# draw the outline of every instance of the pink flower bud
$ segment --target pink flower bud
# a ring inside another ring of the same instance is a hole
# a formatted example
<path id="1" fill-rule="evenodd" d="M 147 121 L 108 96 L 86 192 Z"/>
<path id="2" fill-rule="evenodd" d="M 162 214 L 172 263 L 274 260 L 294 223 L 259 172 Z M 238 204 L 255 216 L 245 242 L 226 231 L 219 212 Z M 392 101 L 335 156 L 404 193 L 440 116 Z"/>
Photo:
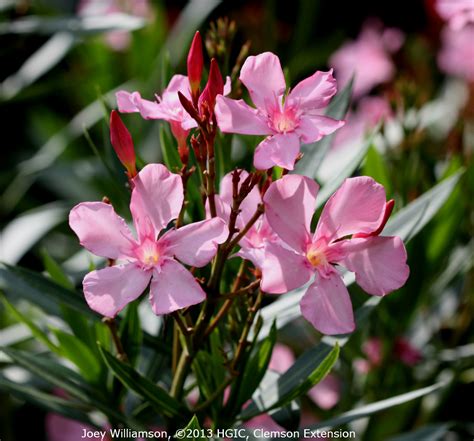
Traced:
<path id="1" fill-rule="evenodd" d="M 193 96 L 197 94 L 199 90 L 200 83 L 202 75 L 203 65 L 203 61 L 202 40 L 199 31 L 196 31 L 195 35 L 192 42 L 188 55 L 187 60 L 187 69 L 188 77 L 191 89 L 191 92 Z"/>
<path id="2" fill-rule="evenodd" d="M 111 143 L 120 161 L 125 167 L 130 178 L 134 177 L 137 173 L 136 166 L 136 161 L 133 142 L 130 133 L 115 110 L 112 110 L 110 118 L 110 135 Z"/>
<path id="3" fill-rule="evenodd" d="M 206 103 L 209 109 L 213 111 L 215 104 L 217 95 L 223 94 L 224 88 L 224 82 L 221 74 L 216 59 L 211 60 L 209 75 L 207 83 L 199 99 L 199 105 L 200 111 L 204 103 Z"/>

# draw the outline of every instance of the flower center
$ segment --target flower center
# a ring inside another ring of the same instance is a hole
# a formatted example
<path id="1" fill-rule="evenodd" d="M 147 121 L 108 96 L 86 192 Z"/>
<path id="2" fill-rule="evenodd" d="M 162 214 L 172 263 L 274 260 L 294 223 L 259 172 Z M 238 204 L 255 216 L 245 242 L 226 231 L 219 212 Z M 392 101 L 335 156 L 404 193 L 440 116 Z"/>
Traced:
<path id="1" fill-rule="evenodd" d="M 280 133 L 285 133 L 293 131 L 298 125 L 298 119 L 295 110 L 290 107 L 282 110 L 277 110 L 273 113 L 271 122 L 274 130 Z"/>
<path id="2" fill-rule="evenodd" d="M 316 268 L 322 266 L 326 266 L 328 263 L 327 257 L 325 253 L 321 248 L 316 248 L 318 247 L 311 246 L 308 251 L 307 250 L 306 256 L 311 265 Z"/>
<path id="3" fill-rule="evenodd" d="M 136 249 L 135 253 L 136 253 L 138 259 L 146 266 L 153 266 L 158 264 L 160 258 L 160 254 L 157 242 L 151 239 L 145 239 L 140 246 Z"/>

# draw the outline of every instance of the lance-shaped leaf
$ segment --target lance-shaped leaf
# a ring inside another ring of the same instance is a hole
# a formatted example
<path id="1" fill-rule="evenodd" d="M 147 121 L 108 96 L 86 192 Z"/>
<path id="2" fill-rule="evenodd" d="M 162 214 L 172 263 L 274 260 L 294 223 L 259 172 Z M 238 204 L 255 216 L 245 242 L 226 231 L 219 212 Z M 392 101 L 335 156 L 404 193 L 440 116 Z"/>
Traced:
<path id="1" fill-rule="evenodd" d="M 244 409 L 239 418 L 246 420 L 260 414 L 276 408 L 282 407 L 305 393 L 324 378 L 329 372 L 337 360 L 339 353 L 339 347 L 337 343 L 334 347 L 327 345 L 317 345 L 318 351 L 311 351 L 311 354 L 306 353 L 301 357 L 280 377 L 274 382 L 263 389 L 254 397 L 252 402 Z"/>
<path id="2" fill-rule="evenodd" d="M 141 425 L 134 420 L 128 418 L 104 401 L 101 393 L 86 383 L 78 373 L 66 367 L 61 365 L 55 360 L 47 357 L 30 354 L 24 351 L 16 350 L 11 348 L 1 347 L 0 350 L 2 351 L 17 364 L 53 386 L 63 390 L 78 401 L 92 409 L 99 410 L 109 417 L 121 422 L 128 427 L 140 430 L 142 429 Z"/>
<path id="3" fill-rule="evenodd" d="M 135 370 L 129 365 L 120 361 L 104 348 L 99 346 L 102 355 L 105 362 L 117 378 L 127 387 L 133 391 L 139 396 L 149 401 L 154 408 L 156 412 L 172 417 L 182 416 L 185 410 L 181 404 L 174 398 L 169 395 L 164 389 L 148 380 Z"/>
<path id="4" fill-rule="evenodd" d="M 206 441 L 209 439 L 203 435 L 203 431 L 195 414 L 189 422 L 186 427 L 182 429 L 177 429 L 175 437 L 178 439 L 185 439 L 188 441 Z"/>
<path id="5" fill-rule="evenodd" d="M 84 406 L 79 403 L 52 395 L 41 391 L 38 388 L 27 385 L 16 383 L 7 379 L 0 374 L 0 389 L 6 391 L 19 398 L 34 404 L 46 410 L 46 411 L 60 414 L 68 418 L 83 422 L 91 427 L 97 427 L 90 419 L 85 411 Z"/>
<path id="6" fill-rule="evenodd" d="M 241 376 L 242 378 L 239 386 L 236 406 L 239 407 L 247 401 L 252 395 L 260 383 L 267 370 L 276 340 L 276 326 L 273 324 L 269 336 L 257 345 L 254 352 L 250 357 Z"/>
<path id="7" fill-rule="evenodd" d="M 447 385 L 447 382 L 439 382 L 430 386 L 399 395 L 383 400 L 363 406 L 342 414 L 334 418 L 316 423 L 307 428 L 311 430 L 328 430 L 361 418 L 364 418 L 386 409 L 406 403 L 434 392 Z"/>

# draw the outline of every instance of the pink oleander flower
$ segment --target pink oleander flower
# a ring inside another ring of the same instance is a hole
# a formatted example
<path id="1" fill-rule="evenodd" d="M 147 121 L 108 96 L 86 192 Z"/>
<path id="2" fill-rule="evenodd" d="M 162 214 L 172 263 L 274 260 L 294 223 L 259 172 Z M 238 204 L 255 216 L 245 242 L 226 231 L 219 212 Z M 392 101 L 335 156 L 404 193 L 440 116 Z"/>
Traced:
<path id="1" fill-rule="evenodd" d="M 353 143 L 359 143 L 370 130 L 377 126 L 380 122 L 392 120 L 394 116 L 389 103 L 385 98 L 374 96 L 368 96 L 360 99 L 356 111 L 349 114 L 346 118 L 346 124 L 335 134 L 332 149 L 338 149 Z"/>
<path id="2" fill-rule="evenodd" d="M 462 78 L 469 82 L 474 82 L 474 24 L 469 24 L 461 29 L 455 30 L 449 27 L 444 28 L 441 35 L 442 46 L 438 56 L 438 64 L 440 69 L 447 74 Z"/>
<path id="3" fill-rule="evenodd" d="M 474 2 L 471 0 L 437 0 L 436 5 L 436 9 L 439 15 L 445 20 L 449 22 L 449 26 L 454 30 L 459 30 L 467 24 L 467 23 L 474 22 Z"/>
<path id="4" fill-rule="evenodd" d="M 178 139 L 186 139 L 190 129 L 196 127 L 197 123 L 187 112 L 181 104 L 177 92 L 181 92 L 186 98 L 191 99 L 190 86 L 188 78 L 183 75 L 174 75 L 171 80 L 161 97 L 156 96 L 156 101 L 150 101 L 142 98 L 139 92 L 118 91 L 116 95 L 118 110 L 123 113 L 128 113 L 139 112 L 144 119 L 161 119 L 169 122 L 174 136 Z"/>
<path id="5" fill-rule="evenodd" d="M 178 148 L 187 148 L 186 141 L 191 129 L 197 127 L 197 123 L 184 108 L 181 103 L 178 94 L 179 91 L 187 100 L 192 101 L 191 92 L 191 87 L 187 76 L 179 75 L 174 75 L 171 79 L 167 87 L 163 92 L 162 96 L 156 96 L 156 101 L 147 100 L 142 98 L 139 92 L 118 91 L 116 95 L 118 110 L 123 113 L 133 113 L 138 112 L 144 119 L 153 120 L 159 119 L 167 121 L 170 125 L 171 130 L 178 143 Z M 226 95 L 230 93 L 231 84 L 228 76 L 222 92 Z M 201 96 L 209 93 L 207 85 Z M 215 62 L 210 64 L 215 66 Z"/>
<path id="6" fill-rule="evenodd" d="M 390 81 L 395 76 L 395 67 L 391 59 L 390 54 L 397 51 L 403 43 L 404 39 L 403 33 L 397 29 L 391 28 L 382 30 L 378 23 L 371 22 L 364 26 L 357 40 L 347 42 L 330 57 L 329 64 L 334 67 L 337 80 L 341 86 L 346 85 L 354 74 L 353 95 L 357 98 L 362 96 L 369 92 L 372 88 L 380 84 Z"/>
<path id="7" fill-rule="evenodd" d="M 263 263 L 264 257 L 264 249 L 267 242 L 278 242 L 278 238 L 269 225 L 264 214 L 255 223 L 239 243 L 241 248 L 235 255 L 245 259 L 251 261 L 255 267 L 260 269 Z M 222 179 L 220 185 L 220 193 L 215 198 L 217 215 L 227 223 L 229 220 L 233 198 L 232 172 L 225 175 Z M 236 225 L 237 229 L 242 229 L 256 212 L 258 205 L 262 203 L 262 199 L 258 188 L 256 185 L 243 201 L 240 207 L 241 211 L 237 218 Z M 239 188 L 242 183 L 249 175 L 247 171 L 241 169 L 240 174 Z"/>
<path id="8" fill-rule="evenodd" d="M 406 282 L 410 271 L 406 263 L 407 254 L 403 243 L 399 237 L 385 237 L 379 236 L 393 208 L 393 201 L 386 202 L 385 188 L 369 177 L 348 178 L 330 198 L 324 207 L 314 234 L 310 232 L 311 221 L 315 210 L 318 187 L 314 180 L 298 175 L 288 175 L 271 184 L 264 197 L 265 209 L 269 224 L 285 243 L 286 247 L 270 243 L 266 246 L 264 263 L 262 269 L 262 290 L 269 293 L 284 293 L 303 286 L 315 277 L 301 300 L 301 310 L 304 317 L 319 331 L 326 334 L 339 334 L 351 332 L 355 329 L 354 319 L 350 297 L 336 266 L 341 265 L 355 273 L 357 283 L 369 294 L 383 296 L 400 287 Z"/>
<path id="9" fill-rule="evenodd" d="M 170 222 L 178 217 L 183 203 L 183 187 L 180 175 L 171 173 L 162 164 L 150 164 L 143 168 L 133 180 L 133 187 L 130 208 L 138 238 L 134 238 L 124 219 L 118 216 L 111 205 L 101 202 L 87 202 L 76 205 L 70 212 L 69 223 L 83 246 L 95 255 L 124 262 L 103 269 L 91 272 L 85 276 L 83 283 L 84 295 L 90 308 L 106 317 L 114 317 L 129 303 L 138 298 L 150 283 L 150 300 L 153 312 L 158 315 L 165 314 L 202 302 L 206 297 L 205 293 L 193 276 L 182 264 L 200 267 L 205 266 L 215 255 L 218 244 L 224 242 L 227 236 L 227 230 L 222 219 L 217 218 L 194 223 L 178 229 L 170 229 L 160 236 Z"/>
<path id="10" fill-rule="evenodd" d="M 254 155 L 254 167 L 263 170 L 277 165 L 292 171 L 302 143 L 312 143 L 333 132 L 345 123 L 320 114 L 337 91 L 336 82 L 332 75 L 332 71 L 326 72 L 319 71 L 299 83 L 287 94 L 285 80 L 278 56 L 268 52 L 256 56 L 248 57 L 241 69 L 240 80 L 246 87 L 256 108 L 249 106 L 242 100 L 235 100 L 218 96 L 215 111 L 220 130 L 225 133 L 235 133 L 251 135 L 266 135 L 267 137 L 258 145 Z"/>

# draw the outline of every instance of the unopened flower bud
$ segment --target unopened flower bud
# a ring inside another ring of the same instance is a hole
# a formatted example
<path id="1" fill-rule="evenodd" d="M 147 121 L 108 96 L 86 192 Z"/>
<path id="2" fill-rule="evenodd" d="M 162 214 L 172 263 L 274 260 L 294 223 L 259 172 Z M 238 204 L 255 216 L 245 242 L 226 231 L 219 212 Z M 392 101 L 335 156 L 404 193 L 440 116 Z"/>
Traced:
<path id="1" fill-rule="evenodd" d="M 195 35 L 192 42 L 188 55 L 187 60 L 187 69 L 188 77 L 191 89 L 191 93 L 194 97 L 198 94 L 202 75 L 203 65 L 203 61 L 202 40 L 199 31 L 196 31 Z"/>
<path id="2" fill-rule="evenodd" d="M 224 82 L 221 74 L 216 60 L 212 58 L 211 62 L 208 80 L 206 85 L 199 99 L 199 108 L 201 109 L 203 104 L 206 103 L 209 109 L 211 110 L 215 107 L 216 95 L 223 94 L 224 88 Z"/>
<path id="3" fill-rule="evenodd" d="M 110 137 L 111 143 L 119 159 L 127 170 L 127 173 L 131 179 L 137 174 L 136 165 L 136 160 L 133 141 L 130 133 L 115 110 L 112 110 L 110 120 Z"/>
<path id="4" fill-rule="evenodd" d="M 170 125 L 171 131 L 177 142 L 178 149 L 178 153 L 182 163 L 185 165 L 188 163 L 189 155 L 189 148 L 187 144 L 187 139 L 189 131 L 182 128 L 181 123 L 176 121 L 170 121 Z"/>

